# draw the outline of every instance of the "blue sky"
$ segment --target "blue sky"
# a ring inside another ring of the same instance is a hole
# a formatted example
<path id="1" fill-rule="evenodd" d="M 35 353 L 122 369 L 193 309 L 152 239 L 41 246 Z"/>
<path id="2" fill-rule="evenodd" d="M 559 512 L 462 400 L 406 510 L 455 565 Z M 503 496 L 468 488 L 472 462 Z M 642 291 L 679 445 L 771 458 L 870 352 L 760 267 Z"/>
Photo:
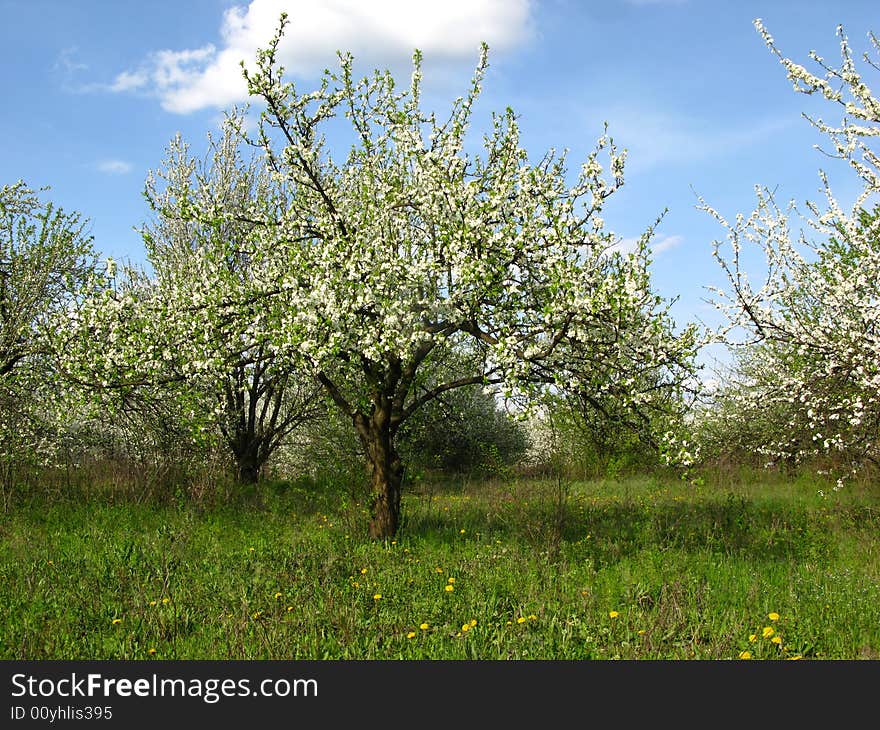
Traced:
<path id="1" fill-rule="evenodd" d="M 278 12 L 285 6 L 292 20 L 285 62 L 304 91 L 341 48 L 353 50 L 362 71 L 388 66 L 406 80 L 413 46 L 423 50 L 430 103 L 439 109 L 465 90 L 481 39 L 489 42 L 491 67 L 481 105 L 483 114 L 510 105 L 518 112 L 527 148 L 536 159 L 549 147 L 569 148 L 574 170 L 607 124 L 616 142 L 629 150 L 626 184 L 606 211 L 607 225 L 624 238 L 638 237 L 664 208 L 670 209 L 657 234 L 653 271 L 655 286 L 663 295 L 681 297 L 673 310 L 680 321 L 697 318 L 715 321 L 705 302 L 705 285 L 720 283 L 719 270 L 711 255 L 712 240 L 723 235 L 716 222 L 695 208 L 697 192 L 727 217 L 753 209 L 755 183 L 777 187 L 782 200 L 820 199 L 818 169 L 830 170 L 840 200 L 849 201 L 857 192 L 850 175 L 834 176 L 833 163 L 812 147 L 821 140 L 800 113 L 813 111 L 836 120 L 837 111 L 792 90 L 783 70 L 754 29 L 752 20 L 761 17 L 783 53 L 806 64 L 813 48 L 831 62 L 838 60 L 837 24 L 842 24 L 856 50 L 866 50 L 868 30 L 880 31 L 880 6 L 875 1 L 820 2 L 692 0 L 449 0 L 442 2 L 327 0 L 269 1 L 0 0 L 0 65 L 4 98 L 0 115 L 0 183 L 23 179 L 33 187 L 51 185 L 50 199 L 91 219 L 96 248 L 106 255 L 142 263 L 144 250 L 136 230 L 148 213 L 141 194 L 147 169 L 159 167 L 168 141 L 179 130 L 197 152 L 228 106 L 243 99 L 237 60 L 253 61 L 253 49 L 270 38 Z"/>

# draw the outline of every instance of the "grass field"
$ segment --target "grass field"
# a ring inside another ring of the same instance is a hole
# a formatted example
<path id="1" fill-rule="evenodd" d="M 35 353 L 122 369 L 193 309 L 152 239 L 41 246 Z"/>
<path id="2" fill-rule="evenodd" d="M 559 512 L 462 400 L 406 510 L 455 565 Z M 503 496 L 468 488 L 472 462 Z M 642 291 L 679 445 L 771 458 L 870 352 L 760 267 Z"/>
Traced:
<path id="1" fill-rule="evenodd" d="M 252 492 L 195 503 L 191 499 L 135 500 L 110 492 L 13 496 L 0 527 L 0 657 L 7 659 L 701 659 L 875 659 L 880 657 L 880 490 L 864 484 L 819 496 L 817 482 L 807 478 L 784 480 L 756 472 L 695 487 L 669 477 L 641 477 L 580 483 L 525 481 L 422 483 L 404 497 L 404 522 L 396 542 L 374 543 L 365 538 L 365 509 L 348 494 L 307 483 L 269 483 Z"/>

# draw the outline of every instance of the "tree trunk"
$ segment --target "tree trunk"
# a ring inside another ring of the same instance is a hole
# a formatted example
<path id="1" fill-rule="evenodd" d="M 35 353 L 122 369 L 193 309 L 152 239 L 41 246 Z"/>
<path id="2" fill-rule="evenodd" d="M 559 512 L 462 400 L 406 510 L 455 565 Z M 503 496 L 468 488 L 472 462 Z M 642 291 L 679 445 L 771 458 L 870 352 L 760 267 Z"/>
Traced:
<path id="1" fill-rule="evenodd" d="M 240 484 L 247 485 L 256 484 L 259 480 L 260 472 L 260 468 L 252 459 L 238 462 L 238 472 L 237 477 Z"/>
<path id="2" fill-rule="evenodd" d="M 394 453 L 391 458 L 378 464 L 371 463 L 372 477 L 371 484 L 373 496 L 371 505 L 372 511 L 372 516 L 369 527 L 370 538 L 381 539 L 394 537 L 399 526 L 402 472 L 400 458 Z"/>
<path id="3" fill-rule="evenodd" d="M 259 451 L 258 445 L 251 442 L 245 444 L 243 448 L 235 449 L 234 452 L 236 460 L 237 479 L 240 484 L 247 485 L 255 484 L 259 481 L 262 465 L 258 455 Z"/>
<path id="4" fill-rule="evenodd" d="M 369 534 L 372 539 L 382 539 L 394 537 L 399 526 L 402 474 L 401 460 L 394 447 L 393 436 L 386 414 L 376 412 L 370 420 L 360 417 L 356 419 L 356 426 L 364 446 L 371 471 L 371 488 L 372 496 L 371 509 L 372 515 L 369 527 Z"/>

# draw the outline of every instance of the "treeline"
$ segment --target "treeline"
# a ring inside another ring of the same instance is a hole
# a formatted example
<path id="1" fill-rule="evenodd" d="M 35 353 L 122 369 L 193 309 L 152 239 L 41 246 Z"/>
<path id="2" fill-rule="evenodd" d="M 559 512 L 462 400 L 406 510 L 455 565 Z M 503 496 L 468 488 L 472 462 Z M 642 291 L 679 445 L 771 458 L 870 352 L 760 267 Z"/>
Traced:
<path id="1" fill-rule="evenodd" d="M 632 251 L 623 251 L 601 217 L 605 201 L 622 186 L 625 155 L 606 133 L 576 171 L 554 150 L 536 160 L 520 144 L 518 118 L 511 109 L 493 116 L 480 154 L 464 150 L 489 61 L 485 46 L 468 90 L 441 120 L 421 107 L 421 55 L 414 54 L 411 85 L 401 91 L 388 71 L 356 80 L 348 55 L 310 92 L 299 92 L 276 62 L 287 19 L 283 15 L 278 31 L 245 77 L 252 99 L 263 108 L 254 131 L 234 109 L 200 160 L 178 136 L 146 183 L 145 268 L 100 260 L 81 217 L 59 210 L 21 182 L 0 189 L 0 460 L 4 489 L 93 463 L 134 481 L 202 487 L 222 479 L 251 485 L 264 476 L 341 475 L 370 491 L 372 537 L 394 536 L 399 523 L 401 490 L 413 476 L 429 471 L 505 474 L 514 468 L 584 475 L 666 465 L 684 468 L 725 459 L 758 460 L 777 465 L 818 464 L 843 478 L 876 461 L 880 418 L 880 215 L 880 160 L 874 150 L 880 107 L 855 67 L 848 40 L 841 35 L 841 68 L 820 62 L 820 76 L 782 56 L 759 21 L 756 25 L 799 92 L 821 94 L 848 114 L 838 128 L 814 121 L 865 186 L 852 209 L 846 211 L 827 190 L 826 207 L 810 204 L 807 230 L 791 231 L 790 210 L 780 208 L 769 190 L 759 189 L 756 211 L 730 221 L 701 201 L 727 234 L 713 249 L 729 286 L 715 291 L 715 303 L 728 323 L 716 331 L 672 321 L 669 301 L 651 289 L 650 244 L 657 222 L 649 226 Z M 714 342 L 733 347 L 733 364 L 711 389 L 696 362 L 701 346 Z M 765 255 L 763 278 L 748 277 L 742 262 L 749 246 Z M 351 125 L 341 145 L 338 120 Z"/>

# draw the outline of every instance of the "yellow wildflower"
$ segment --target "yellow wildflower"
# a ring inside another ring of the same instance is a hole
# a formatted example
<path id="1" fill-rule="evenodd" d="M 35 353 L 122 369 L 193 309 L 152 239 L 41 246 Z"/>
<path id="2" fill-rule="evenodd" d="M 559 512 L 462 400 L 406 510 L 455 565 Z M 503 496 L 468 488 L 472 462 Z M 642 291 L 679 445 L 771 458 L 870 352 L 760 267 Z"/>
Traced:
<path id="1" fill-rule="evenodd" d="M 751 653 L 748 651 L 743 651 L 739 654 L 739 658 L 745 660 L 751 659 L 752 657 Z"/>
<path id="2" fill-rule="evenodd" d="M 763 629 L 762 633 L 762 637 L 766 639 L 774 635 L 775 631 L 772 627 L 768 626 Z"/>
<path id="3" fill-rule="evenodd" d="M 454 590 L 454 586 L 451 584 L 447 584 L 445 587 L 445 591 L 450 592 Z"/>
<path id="4" fill-rule="evenodd" d="M 757 638 L 756 634 L 750 634 L 748 638 L 749 642 L 755 642 Z"/>
<path id="5" fill-rule="evenodd" d="M 407 638 L 410 639 L 414 638 L 416 635 L 416 633 L 412 631 L 411 631 L 407 634 Z"/>
<path id="6" fill-rule="evenodd" d="M 517 618 L 517 623 L 520 624 L 525 623 L 526 619 L 526 618 L 521 616 Z"/>
<path id="7" fill-rule="evenodd" d="M 771 640 L 771 642 L 778 645 L 782 643 L 782 638 L 777 635 L 778 636 L 774 636 Z"/>
<path id="8" fill-rule="evenodd" d="M 376 601 L 380 600 L 382 598 L 382 594 L 378 593 L 375 593 L 373 597 Z"/>
<path id="9" fill-rule="evenodd" d="M 768 614 L 768 619 L 772 621 L 777 621 L 780 617 L 779 613 L 774 612 L 772 612 Z"/>
<path id="10" fill-rule="evenodd" d="M 112 625 L 116 625 L 121 623 L 122 621 L 122 619 L 118 618 L 116 618 L 111 621 Z"/>
<path id="11" fill-rule="evenodd" d="M 426 622 L 424 622 L 420 624 L 419 628 L 424 631 L 429 629 L 429 624 Z"/>
<path id="12" fill-rule="evenodd" d="M 615 610 L 613 610 L 609 612 L 609 617 L 613 619 L 618 617 L 619 616 L 619 612 Z"/>

